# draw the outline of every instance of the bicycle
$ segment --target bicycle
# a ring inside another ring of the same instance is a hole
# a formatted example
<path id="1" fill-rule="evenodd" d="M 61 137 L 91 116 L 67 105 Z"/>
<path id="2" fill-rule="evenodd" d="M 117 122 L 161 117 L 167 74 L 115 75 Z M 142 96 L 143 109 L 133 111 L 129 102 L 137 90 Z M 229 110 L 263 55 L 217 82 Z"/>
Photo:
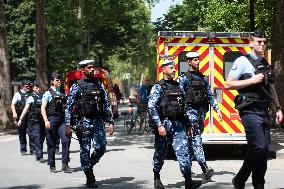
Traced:
<path id="1" fill-rule="evenodd" d="M 142 135 L 148 127 L 148 115 L 146 111 L 144 115 L 142 111 L 134 111 L 133 109 L 134 105 L 130 104 L 129 107 L 127 114 L 125 111 L 124 116 L 124 129 L 127 134 L 130 134 L 134 128 L 135 131 L 137 133 L 135 134 Z"/>

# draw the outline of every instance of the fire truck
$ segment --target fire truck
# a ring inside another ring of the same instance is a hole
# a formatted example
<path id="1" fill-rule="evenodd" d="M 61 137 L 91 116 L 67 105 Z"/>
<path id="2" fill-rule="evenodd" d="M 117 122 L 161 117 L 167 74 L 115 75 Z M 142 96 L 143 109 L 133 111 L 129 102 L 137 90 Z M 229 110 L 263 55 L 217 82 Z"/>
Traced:
<path id="1" fill-rule="evenodd" d="M 235 59 L 251 50 L 249 43 L 249 39 L 253 33 L 247 32 L 206 32 L 184 31 L 161 31 L 158 33 L 157 46 L 157 79 L 160 80 L 163 76 L 161 65 L 166 58 L 174 60 L 176 71 L 175 79 L 183 72 L 188 71 L 188 66 L 185 54 L 190 51 L 197 51 L 200 55 L 199 71 L 207 77 L 211 86 L 212 92 L 215 96 L 223 116 L 223 121 L 219 122 L 218 114 L 210 107 L 205 119 L 204 124 L 203 143 L 212 144 L 246 144 L 245 132 L 237 110 L 234 107 L 234 97 L 238 94 L 236 90 L 227 90 L 224 88 L 225 80 L 232 66 Z"/>
<path id="2" fill-rule="evenodd" d="M 117 118 L 118 116 L 118 107 L 117 102 L 113 89 L 113 85 L 112 80 L 107 70 L 106 70 L 102 68 L 95 68 L 94 73 L 94 77 L 100 79 L 104 85 L 109 95 L 109 100 L 111 105 L 114 118 Z M 84 75 L 81 69 L 77 69 L 79 70 L 74 70 L 67 73 L 66 75 L 65 86 L 65 91 L 67 95 L 69 91 L 71 86 L 78 80 L 84 77 Z"/>

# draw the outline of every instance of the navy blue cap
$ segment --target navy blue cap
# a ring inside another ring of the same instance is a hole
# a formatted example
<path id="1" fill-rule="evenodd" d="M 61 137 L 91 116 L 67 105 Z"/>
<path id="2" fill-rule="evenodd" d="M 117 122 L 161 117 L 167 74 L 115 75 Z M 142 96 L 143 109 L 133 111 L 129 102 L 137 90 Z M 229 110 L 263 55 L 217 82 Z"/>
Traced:
<path id="1" fill-rule="evenodd" d="M 30 85 L 31 84 L 30 80 L 23 80 L 22 82 L 22 86 L 26 85 Z"/>
<path id="2" fill-rule="evenodd" d="M 56 71 L 52 73 L 51 78 L 53 79 L 58 78 L 62 78 L 62 74 Z"/>
<path id="3" fill-rule="evenodd" d="M 41 85 L 40 81 L 39 80 L 35 80 L 33 83 L 33 87 L 34 86 L 40 87 Z"/>

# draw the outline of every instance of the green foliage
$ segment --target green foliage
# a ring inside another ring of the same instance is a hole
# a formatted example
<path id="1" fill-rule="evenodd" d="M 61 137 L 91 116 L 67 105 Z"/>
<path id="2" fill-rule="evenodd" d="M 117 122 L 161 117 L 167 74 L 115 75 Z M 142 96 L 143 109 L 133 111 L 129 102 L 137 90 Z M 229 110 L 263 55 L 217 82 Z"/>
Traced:
<path id="1" fill-rule="evenodd" d="M 99 1 L 85 0 L 77 0 L 73 1 L 65 0 L 50 0 L 46 2 L 46 29 L 47 61 L 49 72 L 56 70 L 64 72 L 75 69 L 79 61 L 85 59 L 94 59 L 105 67 L 109 67 L 114 77 L 121 78 L 124 73 L 131 72 L 134 79 L 138 79 L 142 73 L 146 74 L 150 70 L 154 70 L 155 64 L 155 40 L 152 33 L 153 27 L 150 21 L 150 7 L 160 0 L 103 0 Z M 10 0 L 5 3 L 7 20 L 8 40 L 12 64 L 12 79 L 16 80 L 28 77 L 31 78 L 35 76 L 35 17 L 36 5 L 34 0 L 18 1 L 14 0 Z"/>
<path id="2" fill-rule="evenodd" d="M 249 6 L 250 0 L 184 0 L 182 5 L 172 6 L 167 14 L 166 14 L 164 19 L 161 19 L 154 23 L 156 27 L 156 31 L 169 30 L 202 31 L 206 31 L 235 32 L 250 31 L 250 12 Z M 269 39 L 271 38 L 273 15 L 275 7 L 275 0 L 255 0 L 254 4 L 255 8 L 254 12 L 255 14 L 255 21 L 256 27 L 260 27 L 266 31 Z"/>
<path id="3" fill-rule="evenodd" d="M 30 79 L 34 77 L 35 69 L 35 2 L 31 0 L 21 1 L 13 0 L 9 0 L 5 5 L 6 22 L 8 47 L 11 65 L 11 76 L 12 80 L 20 80 L 24 78 L 28 78 Z"/>

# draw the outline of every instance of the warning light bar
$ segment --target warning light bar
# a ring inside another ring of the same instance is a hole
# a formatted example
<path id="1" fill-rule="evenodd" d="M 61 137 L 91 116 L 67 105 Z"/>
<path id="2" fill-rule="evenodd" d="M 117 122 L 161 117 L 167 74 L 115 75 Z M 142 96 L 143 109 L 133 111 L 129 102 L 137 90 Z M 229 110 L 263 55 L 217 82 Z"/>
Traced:
<path id="1" fill-rule="evenodd" d="M 159 31 L 158 34 L 158 36 L 163 37 L 175 37 L 179 38 L 180 37 L 199 38 L 217 38 L 215 37 L 222 38 L 247 38 L 253 35 L 253 32 L 207 32 L 189 31 Z"/>

